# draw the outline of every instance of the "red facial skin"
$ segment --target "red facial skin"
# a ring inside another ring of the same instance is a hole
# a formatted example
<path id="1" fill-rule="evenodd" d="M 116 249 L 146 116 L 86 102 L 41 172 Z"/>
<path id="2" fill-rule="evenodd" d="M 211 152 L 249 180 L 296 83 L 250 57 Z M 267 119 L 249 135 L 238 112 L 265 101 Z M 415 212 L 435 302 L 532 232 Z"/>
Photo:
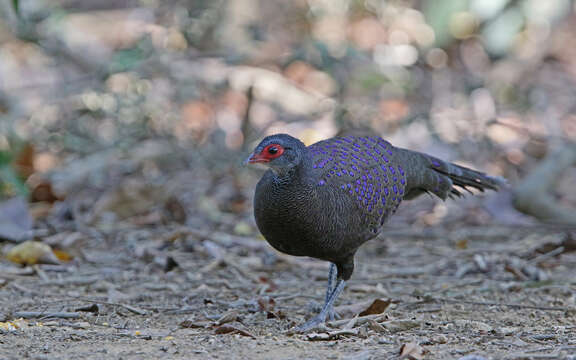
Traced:
<path id="1" fill-rule="evenodd" d="M 282 155 L 284 151 L 284 149 L 281 145 L 277 144 L 270 144 L 263 149 L 259 154 L 255 154 L 250 158 L 248 162 L 252 164 L 255 163 L 266 163 Z"/>

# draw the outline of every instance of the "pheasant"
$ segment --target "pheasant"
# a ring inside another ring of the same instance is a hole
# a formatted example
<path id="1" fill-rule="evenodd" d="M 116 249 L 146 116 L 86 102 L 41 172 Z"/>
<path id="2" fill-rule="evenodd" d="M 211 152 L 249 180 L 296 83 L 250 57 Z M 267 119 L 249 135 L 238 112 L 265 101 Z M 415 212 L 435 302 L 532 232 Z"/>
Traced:
<path id="1" fill-rule="evenodd" d="M 251 164 L 260 163 L 269 167 L 257 184 L 254 199 L 254 214 L 258 228 L 270 245 L 280 252 L 296 256 L 306 256 L 331 262 L 324 305 L 319 314 L 295 329 L 301 332 L 307 331 L 324 323 L 328 316 L 333 317 L 333 305 L 353 273 L 355 253 L 361 245 L 377 236 L 388 218 L 396 211 L 402 200 L 412 199 L 424 193 L 430 193 L 444 200 L 448 197 L 461 197 L 461 189 L 496 190 L 504 183 L 502 179 L 447 162 L 422 153 L 392 146 L 389 142 L 374 136 L 359 136 L 337 137 L 318 142 L 307 147 L 299 140 L 287 134 L 275 134 L 263 139 L 246 161 Z"/>

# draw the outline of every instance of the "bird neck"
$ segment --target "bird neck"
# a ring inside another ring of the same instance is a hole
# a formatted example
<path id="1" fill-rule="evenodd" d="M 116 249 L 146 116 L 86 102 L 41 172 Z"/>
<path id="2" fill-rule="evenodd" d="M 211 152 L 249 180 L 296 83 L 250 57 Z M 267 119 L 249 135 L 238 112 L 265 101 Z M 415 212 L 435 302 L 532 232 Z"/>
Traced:
<path id="1" fill-rule="evenodd" d="M 284 186 L 293 185 L 303 185 L 302 183 L 309 179 L 308 173 L 310 172 L 312 160 L 309 154 L 305 152 L 302 157 L 301 161 L 297 164 L 295 166 L 278 168 L 271 168 L 272 172 L 274 176 L 273 178 L 274 182 L 278 185 Z"/>

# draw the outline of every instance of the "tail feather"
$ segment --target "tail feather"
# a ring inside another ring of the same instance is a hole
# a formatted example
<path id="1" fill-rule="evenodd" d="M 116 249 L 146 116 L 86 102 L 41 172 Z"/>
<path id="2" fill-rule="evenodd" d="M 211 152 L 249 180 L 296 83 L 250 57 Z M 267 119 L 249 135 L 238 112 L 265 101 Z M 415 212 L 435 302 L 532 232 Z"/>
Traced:
<path id="1" fill-rule="evenodd" d="M 489 176 L 481 172 L 477 171 L 441 160 L 432 156 L 417 152 L 403 149 L 398 149 L 402 163 L 405 164 L 407 175 L 407 185 L 404 199 L 411 199 L 423 193 L 432 193 L 440 198 L 444 200 L 448 197 L 453 198 L 463 196 L 462 190 L 472 194 L 471 188 L 483 192 L 486 190 L 497 190 L 507 183 L 503 178 Z"/>

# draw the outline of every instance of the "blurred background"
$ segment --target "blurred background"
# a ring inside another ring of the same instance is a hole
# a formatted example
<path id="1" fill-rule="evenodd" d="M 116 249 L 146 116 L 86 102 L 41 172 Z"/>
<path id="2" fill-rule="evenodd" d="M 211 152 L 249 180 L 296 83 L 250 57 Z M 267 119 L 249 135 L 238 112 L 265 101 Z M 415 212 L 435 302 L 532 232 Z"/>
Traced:
<path id="1" fill-rule="evenodd" d="M 261 171 L 239 166 L 256 143 L 268 133 L 287 132 L 309 144 L 338 134 L 373 132 L 400 146 L 421 151 L 509 179 L 510 188 L 490 196 L 443 203 L 427 198 L 406 204 L 390 227 L 411 225 L 506 224 L 576 223 L 576 181 L 574 140 L 576 136 L 576 4 L 569 0 L 445 0 L 441 1 L 269 0 L 50 0 L 13 0 L 0 3 L 0 237 L 14 241 L 48 235 L 66 228 L 107 235 L 126 228 L 178 224 L 256 237 L 251 204 L 252 191 Z"/>
<path id="2" fill-rule="evenodd" d="M 12 333 L 0 350 L 0 358 L 53 358 L 114 356 L 125 358 L 254 358 L 254 352 L 272 360 L 289 353 L 293 358 L 344 359 L 398 358 L 450 359 L 467 354 L 492 352 L 496 358 L 524 359 L 564 349 L 574 351 L 576 240 L 576 1 L 562 0 L 0 0 L 0 334 Z M 276 253 L 259 235 L 252 213 L 253 190 L 264 169 L 240 165 L 266 134 L 287 132 L 308 144 L 340 134 L 375 134 L 399 145 L 507 179 L 510 185 L 500 191 L 444 201 L 426 195 L 402 205 L 378 238 L 358 250 L 355 272 L 337 311 L 347 318 L 366 313 L 381 317 L 368 323 L 345 320 L 344 331 L 322 338 L 291 338 L 283 332 L 318 311 L 314 302 L 323 300 L 328 263 Z M 327 340 L 305 347 L 302 340 Z M 373 309 L 374 296 L 384 305 Z M 528 349 L 532 353 L 515 356 L 514 352 Z"/>

